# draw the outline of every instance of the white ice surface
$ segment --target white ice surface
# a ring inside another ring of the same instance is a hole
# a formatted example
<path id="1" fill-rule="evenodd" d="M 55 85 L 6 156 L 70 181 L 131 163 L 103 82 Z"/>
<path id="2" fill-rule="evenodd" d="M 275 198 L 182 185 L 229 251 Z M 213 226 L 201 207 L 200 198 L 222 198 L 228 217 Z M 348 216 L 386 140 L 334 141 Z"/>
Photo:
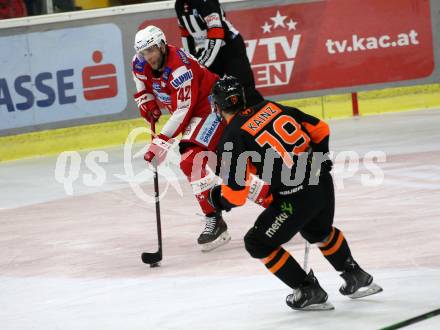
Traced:
<path id="1" fill-rule="evenodd" d="M 54 179 L 56 157 L 47 157 L 0 164 L 0 227 L 0 329 L 293 329 L 377 329 L 440 308 L 440 111 L 432 110 L 331 121 L 332 136 L 331 148 L 336 154 L 349 150 L 357 151 L 361 156 L 372 150 L 385 151 L 387 161 L 379 165 L 386 178 L 380 186 L 361 186 L 361 174 L 367 173 L 363 166 L 351 177 L 338 181 L 336 192 L 337 201 L 335 222 L 343 231 L 357 260 L 374 275 L 376 282 L 384 287 L 384 292 L 372 297 L 353 301 L 336 292 L 342 281 L 314 247 L 311 252 L 310 263 L 337 310 L 328 312 L 299 312 L 290 310 L 283 301 L 290 290 L 264 269 L 258 261 L 250 258 L 243 247 L 242 238 L 260 211 L 256 206 L 248 205 L 225 215 L 233 240 L 226 246 L 210 253 L 199 253 L 195 240 L 203 224 L 195 214 L 199 211 L 188 186 L 177 169 L 177 157 L 172 155 L 174 179 L 181 184 L 184 195 L 180 196 L 173 187 L 162 203 L 164 242 L 164 259 L 161 268 L 151 269 L 141 263 L 139 256 L 143 250 L 155 250 L 154 206 L 139 201 L 127 183 L 114 175 L 124 173 L 122 148 L 108 148 L 109 162 L 103 165 L 107 172 L 107 181 L 101 187 L 87 187 L 80 179 L 73 184 L 75 194 L 67 196 L 62 185 Z M 440 329 L 440 316 L 412 325 L 407 329 Z M 298 238 L 285 247 L 302 261 L 302 241 Z M 151 175 L 146 174 L 143 189 L 151 192 Z M 134 161 L 135 173 L 142 171 L 144 165 L 141 158 Z M 336 162 L 335 172 L 342 172 L 346 165 Z M 82 160 L 88 152 L 81 152 Z M 85 168 L 81 175 L 89 173 Z"/>
<path id="2" fill-rule="evenodd" d="M 438 286 L 440 270 L 423 268 L 414 270 L 385 270 L 376 272 L 376 281 L 385 287 L 384 293 L 362 299 L 354 300 L 341 296 L 338 292 L 339 278 L 333 273 L 318 273 L 321 283 L 329 292 L 329 299 L 335 306 L 335 311 L 317 312 L 294 312 L 284 304 L 283 297 L 290 292 L 275 279 L 264 275 L 243 277 L 239 276 L 181 277 L 146 279 L 99 279 L 37 278 L 18 279 L 2 278 L 0 286 L 2 294 L 0 302 L 3 307 L 0 313 L 3 329 L 194 329 L 247 329 L 251 330 L 278 329 L 377 329 L 438 308 L 440 290 Z M 433 319 L 430 323 L 420 323 L 421 329 L 439 329 L 440 321 Z M 420 273 L 423 273 L 423 284 L 412 285 L 408 283 L 420 283 Z"/>

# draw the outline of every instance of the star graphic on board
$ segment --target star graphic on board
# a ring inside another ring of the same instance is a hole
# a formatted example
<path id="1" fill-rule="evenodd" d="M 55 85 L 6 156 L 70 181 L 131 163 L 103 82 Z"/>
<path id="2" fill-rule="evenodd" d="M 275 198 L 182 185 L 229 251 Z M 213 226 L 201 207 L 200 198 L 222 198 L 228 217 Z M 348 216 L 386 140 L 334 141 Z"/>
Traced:
<path id="1" fill-rule="evenodd" d="M 283 16 L 279 10 L 277 10 L 276 15 L 269 18 L 272 22 L 273 20 L 273 24 L 270 24 L 270 23 L 266 21 L 261 27 L 263 31 L 263 34 L 270 33 L 272 33 L 274 29 L 283 28 L 288 29 L 288 31 L 295 30 L 297 29 L 297 26 L 298 22 L 293 20 L 292 18 L 287 16 Z"/>
<path id="2" fill-rule="evenodd" d="M 271 31 L 271 29 L 272 25 L 271 25 L 266 22 L 265 23 L 263 26 L 260 27 L 263 29 L 263 33 L 270 33 Z"/>
<path id="3" fill-rule="evenodd" d="M 296 30 L 296 24 L 297 26 L 298 22 L 296 22 L 291 19 L 289 20 L 291 21 L 287 22 L 288 29 L 289 31 L 292 30 Z"/>
<path id="4" fill-rule="evenodd" d="M 277 28 L 278 26 L 285 27 L 284 20 L 288 17 L 286 16 L 282 16 L 279 10 L 278 9 L 275 17 L 270 17 L 270 18 L 274 23 L 274 28 Z"/>

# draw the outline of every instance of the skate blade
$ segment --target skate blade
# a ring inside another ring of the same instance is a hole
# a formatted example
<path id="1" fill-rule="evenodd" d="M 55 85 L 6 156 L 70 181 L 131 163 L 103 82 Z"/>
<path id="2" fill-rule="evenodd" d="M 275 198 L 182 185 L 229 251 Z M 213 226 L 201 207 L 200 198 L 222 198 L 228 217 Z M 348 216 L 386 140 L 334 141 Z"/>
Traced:
<path id="1" fill-rule="evenodd" d="M 374 283 L 373 283 L 368 286 L 369 287 L 364 287 L 357 290 L 357 291 L 350 295 L 347 296 L 352 299 L 356 299 L 372 295 L 383 291 L 383 288 Z"/>
<path id="2" fill-rule="evenodd" d="M 303 308 L 297 308 L 291 307 L 292 309 L 300 311 L 320 311 L 333 310 L 335 309 L 334 305 L 329 302 L 325 302 L 325 303 L 318 304 L 314 304 L 307 306 Z"/>
<path id="3" fill-rule="evenodd" d="M 204 252 L 208 252 L 213 250 L 228 243 L 231 239 L 231 237 L 227 231 L 225 231 L 215 240 L 211 242 L 203 244 L 201 244 L 201 251 Z"/>

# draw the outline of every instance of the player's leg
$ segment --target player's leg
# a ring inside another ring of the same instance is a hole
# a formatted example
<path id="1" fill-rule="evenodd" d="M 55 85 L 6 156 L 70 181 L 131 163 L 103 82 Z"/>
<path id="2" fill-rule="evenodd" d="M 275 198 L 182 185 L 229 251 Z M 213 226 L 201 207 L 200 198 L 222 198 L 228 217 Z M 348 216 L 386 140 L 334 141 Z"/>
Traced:
<path id="1" fill-rule="evenodd" d="M 206 217 L 205 227 L 198 239 L 198 244 L 202 246 L 202 251 L 209 251 L 225 244 L 230 240 L 230 236 L 227 230 L 227 226 L 222 217 L 222 213 L 216 211 L 208 201 L 209 190 L 217 183 L 217 177 L 208 165 L 209 156 L 216 156 L 212 153 L 208 153 L 206 149 L 191 143 L 180 143 L 181 158 L 180 167 L 191 185 L 195 196 L 202 210 Z M 212 158 L 211 162 L 216 162 Z"/>
<path id="2" fill-rule="evenodd" d="M 313 194 L 305 193 L 301 198 L 292 198 L 280 200 L 276 197 L 267 209 L 263 211 L 256 221 L 253 227 L 249 230 L 244 239 L 246 249 L 253 258 L 259 259 L 263 262 L 267 269 L 287 285 L 294 290 L 294 294 L 287 297 L 287 304 L 294 309 L 310 310 L 314 309 L 318 310 L 331 309 L 333 308 L 331 304 L 327 303 L 327 294 L 320 286 L 312 271 L 307 275 L 299 264 L 291 254 L 280 246 L 287 242 L 307 223 L 310 218 L 314 216 L 314 212 L 305 201 L 310 200 Z"/>
<path id="3" fill-rule="evenodd" d="M 238 35 L 230 44 L 224 47 L 224 56 L 225 60 L 224 64 L 225 68 L 224 70 L 227 75 L 231 75 L 237 78 L 244 88 L 247 106 L 252 106 L 261 102 L 264 100 L 262 96 L 256 88 L 252 68 L 251 70 L 251 65 L 247 56 L 245 43 L 241 35 Z"/>
<path id="4" fill-rule="evenodd" d="M 320 212 L 318 216 L 308 223 L 301 231 L 302 236 L 311 243 L 316 243 L 324 256 L 335 269 L 341 273 L 341 277 L 345 280 L 345 284 L 339 289 L 343 295 L 347 295 L 352 298 L 358 298 L 376 293 L 383 290 L 373 283 L 373 277 L 362 269 L 354 259 L 351 253 L 348 243 L 341 230 L 333 226 L 334 210 L 335 205 L 333 180 L 330 174 L 326 174 L 320 178 L 321 194 L 320 198 L 328 202 L 326 207 Z"/>

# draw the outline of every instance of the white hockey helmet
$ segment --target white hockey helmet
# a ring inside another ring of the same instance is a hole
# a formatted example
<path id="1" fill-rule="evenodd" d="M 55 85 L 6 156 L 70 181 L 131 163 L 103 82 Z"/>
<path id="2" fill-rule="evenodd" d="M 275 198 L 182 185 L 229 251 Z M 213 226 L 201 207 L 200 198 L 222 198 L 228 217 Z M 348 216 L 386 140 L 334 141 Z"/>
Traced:
<path id="1" fill-rule="evenodd" d="M 162 42 L 166 44 L 166 39 L 165 35 L 161 29 L 155 26 L 150 25 L 143 29 L 137 32 L 135 38 L 135 43 L 134 47 L 137 53 L 139 53 L 146 49 L 147 49 L 155 45 L 160 46 Z"/>

